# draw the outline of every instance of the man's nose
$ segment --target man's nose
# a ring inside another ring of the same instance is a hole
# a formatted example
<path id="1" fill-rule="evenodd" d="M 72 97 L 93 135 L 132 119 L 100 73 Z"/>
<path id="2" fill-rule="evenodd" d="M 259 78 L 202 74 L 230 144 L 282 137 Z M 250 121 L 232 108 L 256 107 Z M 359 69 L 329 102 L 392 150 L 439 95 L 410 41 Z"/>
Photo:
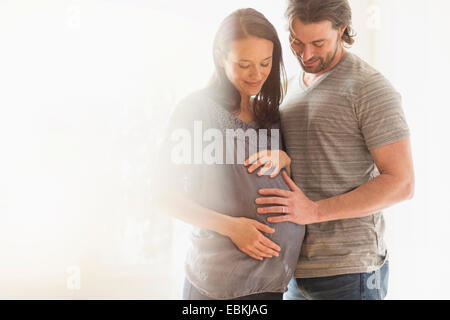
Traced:
<path id="1" fill-rule="evenodd" d="M 307 61 L 313 57 L 313 51 L 311 47 L 307 46 L 305 46 L 302 54 L 301 55 L 302 60 L 306 62 Z"/>

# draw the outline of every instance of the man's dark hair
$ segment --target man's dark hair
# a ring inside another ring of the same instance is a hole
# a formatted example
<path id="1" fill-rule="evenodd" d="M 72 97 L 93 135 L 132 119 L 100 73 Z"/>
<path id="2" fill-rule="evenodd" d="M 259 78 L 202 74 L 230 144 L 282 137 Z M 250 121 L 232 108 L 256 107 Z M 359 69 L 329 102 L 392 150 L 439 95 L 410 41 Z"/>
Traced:
<path id="1" fill-rule="evenodd" d="M 330 21 L 334 29 L 337 29 L 345 25 L 346 28 L 342 37 L 342 41 L 349 46 L 353 45 L 355 35 L 351 26 L 352 14 L 350 6 L 347 0 L 288 0 L 288 6 L 285 14 L 289 23 L 289 28 L 291 30 L 293 21 L 297 18 L 304 24 L 317 23 L 323 21 Z"/>

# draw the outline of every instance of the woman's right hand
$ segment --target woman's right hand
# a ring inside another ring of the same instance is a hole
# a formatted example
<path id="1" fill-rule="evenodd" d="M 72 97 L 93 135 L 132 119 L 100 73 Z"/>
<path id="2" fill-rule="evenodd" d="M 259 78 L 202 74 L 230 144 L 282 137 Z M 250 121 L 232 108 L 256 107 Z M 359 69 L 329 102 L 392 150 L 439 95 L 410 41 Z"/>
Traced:
<path id="1" fill-rule="evenodd" d="M 243 252 L 253 258 L 261 261 L 265 258 L 271 258 L 274 256 L 279 256 L 278 252 L 282 249 L 275 243 L 263 235 L 263 233 L 272 233 L 276 231 L 274 229 L 262 223 L 252 219 L 241 217 L 237 217 L 233 219 L 233 223 L 230 231 L 228 235 L 234 244 Z"/>
<path id="2" fill-rule="evenodd" d="M 262 167 L 258 173 L 259 176 L 264 175 L 271 169 L 274 171 L 270 174 L 270 178 L 273 178 L 279 174 L 281 169 L 285 168 L 288 172 L 290 176 L 291 159 L 284 150 L 263 150 L 252 155 L 244 161 L 244 166 L 252 165 L 248 168 L 248 172 L 251 173 L 258 168 Z"/>

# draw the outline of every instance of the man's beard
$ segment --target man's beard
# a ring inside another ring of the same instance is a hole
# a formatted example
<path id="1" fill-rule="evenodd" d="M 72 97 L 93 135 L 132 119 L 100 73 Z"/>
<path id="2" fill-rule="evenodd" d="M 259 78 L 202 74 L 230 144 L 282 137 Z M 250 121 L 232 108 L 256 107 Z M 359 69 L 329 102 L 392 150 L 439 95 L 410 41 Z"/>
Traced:
<path id="1" fill-rule="evenodd" d="M 332 63 L 334 60 L 337 54 L 339 47 L 338 42 L 336 42 L 336 47 L 333 54 L 331 54 L 327 55 L 325 59 L 321 57 L 314 58 L 319 60 L 319 64 L 315 69 L 311 69 L 314 67 L 312 66 L 305 66 L 302 61 L 302 60 L 298 55 L 297 57 L 300 63 L 300 64 L 305 72 L 315 74 L 327 69 Z"/>

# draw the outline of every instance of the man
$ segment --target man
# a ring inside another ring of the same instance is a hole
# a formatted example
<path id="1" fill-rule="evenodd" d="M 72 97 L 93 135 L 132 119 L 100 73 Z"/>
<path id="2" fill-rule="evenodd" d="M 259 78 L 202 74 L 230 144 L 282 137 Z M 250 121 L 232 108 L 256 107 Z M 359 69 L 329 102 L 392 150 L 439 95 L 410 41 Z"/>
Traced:
<path id="1" fill-rule="evenodd" d="M 388 253 L 384 241 L 384 219 L 381 211 L 401 201 L 412 198 L 414 190 L 414 175 L 408 129 L 402 109 L 399 95 L 382 75 L 355 55 L 345 50 L 345 45 L 351 45 L 354 41 L 351 29 L 351 10 L 347 0 L 289 0 L 286 15 L 289 20 L 291 48 L 304 70 L 289 83 L 287 96 L 281 110 L 282 129 L 288 154 L 292 159 L 291 169 L 293 181 L 283 172 L 284 178 L 292 190 L 260 189 L 261 198 L 256 199 L 257 204 L 272 204 L 258 210 L 259 214 L 284 213 L 279 216 L 269 218 L 268 222 L 277 223 L 287 221 L 306 226 L 306 233 L 296 269 L 284 299 L 384 299 L 387 291 L 388 273 Z"/>

